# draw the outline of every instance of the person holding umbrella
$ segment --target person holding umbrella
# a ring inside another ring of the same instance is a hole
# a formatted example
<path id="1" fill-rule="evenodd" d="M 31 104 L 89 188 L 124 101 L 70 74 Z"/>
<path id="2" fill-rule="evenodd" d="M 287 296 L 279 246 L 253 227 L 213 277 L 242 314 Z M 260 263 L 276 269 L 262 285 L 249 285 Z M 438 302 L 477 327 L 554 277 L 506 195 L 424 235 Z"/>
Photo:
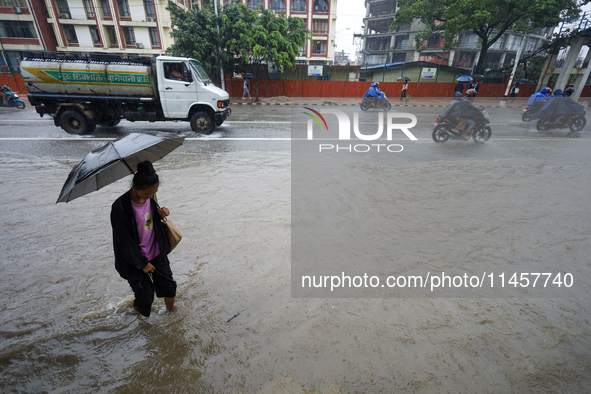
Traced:
<path id="1" fill-rule="evenodd" d="M 408 80 L 404 79 L 406 80 L 403 80 L 403 84 L 400 98 L 400 102 L 404 101 L 406 99 L 408 87 Z"/>
<path id="2" fill-rule="evenodd" d="M 176 283 L 173 279 L 170 263 L 167 256 L 170 251 L 170 246 L 161 219 L 169 215 L 169 210 L 165 207 L 160 208 L 154 198 L 159 186 L 159 178 L 150 161 L 144 161 L 137 164 L 137 171 L 133 178 L 131 189 L 118 198 L 113 204 L 110 217 L 113 234 L 113 242 L 115 258 L 115 267 L 121 277 L 127 280 L 134 293 L 133 308 L 144 316 L 149 317 L 155 293 L 158 298 L 164 297 L 166 309 L 170 311 L 174 308 L 176 292 Z"/>

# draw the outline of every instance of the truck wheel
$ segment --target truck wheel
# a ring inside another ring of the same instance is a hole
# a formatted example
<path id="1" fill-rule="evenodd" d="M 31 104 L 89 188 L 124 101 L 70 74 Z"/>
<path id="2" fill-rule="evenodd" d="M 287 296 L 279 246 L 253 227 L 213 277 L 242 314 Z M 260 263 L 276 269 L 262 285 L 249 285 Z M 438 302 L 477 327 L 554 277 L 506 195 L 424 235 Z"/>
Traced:
<path id="1" fill-rule="evenodd" d="M 64 111 L 60 117 L 60 124 L 63 129 L 67 132 L 71 134 L 82 134 L 91 133 L 95 128 L 95 124 L 87 119 L 83 114 L 77 111 L 73 110 Z"/>
<path id="2" fill-rule="evenodd" d="M 209 114 L 205 112 L 195 112 L 190 119 L 190 123 L 192 130 L 199 133 L 208 135 L 212 133 L 215 127 L 215 122 Z"/>

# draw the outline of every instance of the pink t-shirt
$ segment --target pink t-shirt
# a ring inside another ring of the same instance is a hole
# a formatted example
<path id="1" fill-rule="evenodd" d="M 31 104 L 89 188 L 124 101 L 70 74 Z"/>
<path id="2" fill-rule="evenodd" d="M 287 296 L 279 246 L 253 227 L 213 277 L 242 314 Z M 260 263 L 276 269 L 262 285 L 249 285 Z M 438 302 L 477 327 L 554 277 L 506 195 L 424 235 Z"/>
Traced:
<path id="1" fill-rule="evenodd" d="M 133 201 L 131 201 L 137 225 L 137 227 L 142 254 L 150 261 L 159 255 L 159 249 L 158 244 L 155 239 L 154 228 L 154 224 L 152 216 L 150 200 L 148 200 L 142 205 L 138 204 Z"/>

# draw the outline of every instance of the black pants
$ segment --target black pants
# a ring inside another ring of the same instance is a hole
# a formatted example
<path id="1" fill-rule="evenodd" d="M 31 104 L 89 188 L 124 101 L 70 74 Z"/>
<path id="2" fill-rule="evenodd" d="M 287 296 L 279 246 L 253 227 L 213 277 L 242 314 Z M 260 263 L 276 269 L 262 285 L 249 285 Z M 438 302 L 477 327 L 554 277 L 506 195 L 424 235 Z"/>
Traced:
<path id="1" fill-rule="evenodd" d="M 154 273 L 148 274 L 142 273 L 142 278 L 138 280 L 128 280 L 129 283 L 134 293 L 135 297 L 133 304 L 134 308 L 144 316 L 149 317 L 151 310 L 151 306 L 154 300 L 154 292 L 158 298 L 166 297 L 171 298 L 176 296 L 176 282 L 174 281 L 168 258 L 159 256 L 149 262 L 155 267 Z"/>

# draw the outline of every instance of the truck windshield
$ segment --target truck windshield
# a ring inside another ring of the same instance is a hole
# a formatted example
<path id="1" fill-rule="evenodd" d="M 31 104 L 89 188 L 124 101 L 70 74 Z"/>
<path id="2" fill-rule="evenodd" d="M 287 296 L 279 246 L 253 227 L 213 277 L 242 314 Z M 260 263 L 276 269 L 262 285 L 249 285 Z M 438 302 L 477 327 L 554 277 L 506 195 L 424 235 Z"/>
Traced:
<path id="1" fill-rule="evenodd" d="M 198 75 L 202 82 L 206 83 L 210 83 L 212 82 L 210 78 L 205 70 L 198 61 L 191 60 L 190 63 L 195 73 Z"/>

